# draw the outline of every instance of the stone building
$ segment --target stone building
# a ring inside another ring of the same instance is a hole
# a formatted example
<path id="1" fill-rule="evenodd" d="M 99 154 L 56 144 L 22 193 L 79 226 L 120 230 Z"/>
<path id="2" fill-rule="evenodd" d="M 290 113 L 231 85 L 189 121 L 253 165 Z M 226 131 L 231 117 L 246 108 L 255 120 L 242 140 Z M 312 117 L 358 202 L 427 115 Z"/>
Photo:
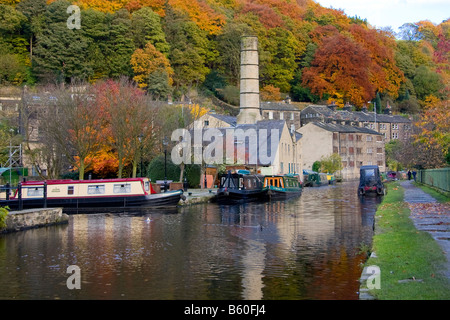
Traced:
<path id="1" fill-rule="evenodd" d="M 301 118 L 301 127 L 311 122 L 320 122 L 354 126 L 359 127 L 363 127 L 374 130 L 384 135 L 385 141 L 386 142 L 393 140 L 405 140 L 409 138 L 412 133 L 412 121 L 409 119 L 399 115 L 392 115 L 389 108 L 385 108 L 385 113 L 381 114 L 376 114 L 373 112 L 369 112 L 364 108 L 360 111 L 351 111 L 351 106 L 347 105 L 343 109 L 337 110 L 335 105 L 322 106 L 316 105 L 310 105 L 301 111 L 300 120 Z"/>
<path id="2" fill-rule="evenodd" d="M 299 108 L 295 105 L 290 103 L 290 99 L 286 98 L 283 102 L 261 102 L 261 108 L 262 116 L 264 120 L 282 120 L 286 121 L 288 128 L 292 130 L 296 130 L 300 128 L 300 118 L 301 112 Z"/>
<path id="3" fill-rule="evenodd" d="M 386 170 L 385 163 L 385 146 L 383 134 L 367 128 L 339 124 L 319 122 L 312 122 L 303 126 L 297 131 L 302 134 L 302 165 L 304 169 L 311 169 L 314 162 L 320 160 L 323 155 L 325 157 L 335 153 L 339 154 L 342 160 L 342 164 L 343 168 L 340 173 L 345 180 L 357 179 L 359 176 L 359 168 L 363 165 L 378 165 L 382 173 Z"/>

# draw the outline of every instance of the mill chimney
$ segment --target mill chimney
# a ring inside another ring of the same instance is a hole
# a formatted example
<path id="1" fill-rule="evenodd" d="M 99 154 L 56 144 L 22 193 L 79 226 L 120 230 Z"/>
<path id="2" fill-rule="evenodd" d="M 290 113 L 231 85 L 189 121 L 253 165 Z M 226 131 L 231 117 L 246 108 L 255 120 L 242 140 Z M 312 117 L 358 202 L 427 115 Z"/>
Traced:
<path id="1" fill-rule="evenodd" d="M 237 117 L 237 124 L 253 124 L 262 119 L 260 108 L 259 89 L 259 71 L 258 48 L 258 38 L 255 36 L 243 36 L 241 39 L 241 53 L 240 76 L 240 111 Z"/>

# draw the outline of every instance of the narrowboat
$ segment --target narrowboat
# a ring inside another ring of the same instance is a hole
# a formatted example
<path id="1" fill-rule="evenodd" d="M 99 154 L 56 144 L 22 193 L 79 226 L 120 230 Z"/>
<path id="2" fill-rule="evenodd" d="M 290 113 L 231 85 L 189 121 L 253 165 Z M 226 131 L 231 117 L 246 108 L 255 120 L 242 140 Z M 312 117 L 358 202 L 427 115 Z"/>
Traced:
<path id="1" fill-rule="evenodd" d="M 184 199 L 183 190 L 177 190 L 160 193 L 158 193 L 153 189 L 149 179 L 143 178 L 106 179 L 86 180 L 58 180 L 32 181 L 22 182 L 18 187 L 14 194 L 7 200 L 0 201 L 1 205 L 6 205 L 12 208 L 32 208 L 43 207 L 45 201 L 45 206 L 54 207 L 74 208 L 87 207 L 147 207 L 172 206 L 177 205 L 180 199 Z"/>
<path id="2" fill-rule="evenodd" d="M 264 200 L 267 199 L 267 188 L 264 188 L 264 176 L 260 175 L 250 174 L 250 172 L 246 170 L 238 170 L 237 174 L 230 171 L 225 174 L 219 175 L 220 183 L 216 196 L 216 200 L 219 202 L 240 202 Z"/>
<path id="3" fill-rule="evenodd" d="M 302 186 L 298 179 L 298 175 L 289 174 L 287 175 L 273 175 L 264 177 L 264 187 L 268 189 L 268 195 L 271 200 L 286 199 L 298 196 L 300 196 L 302 192 Z"/>
<path id="4" fill-rule="evenodd" d="M 386 191 L 385 187 L 381 180 L 379 169 L 378 165 L 368 165 L 360 167 L 360 180 L 358 188 L 358 196 L 371 195 L 369 194 L 376 195 L 385 195 Z"/>
<path id="5" fill-rule="evenodd" d="M 323 185 L 328 184 L 327 180 L 326 175 L 320 174 L 314 171 L 308 170 L 303 170 L 303 177 L 304 177 L 303 181 L 304 181 L 303 185 L 306 187 L 317 187 Z"/>

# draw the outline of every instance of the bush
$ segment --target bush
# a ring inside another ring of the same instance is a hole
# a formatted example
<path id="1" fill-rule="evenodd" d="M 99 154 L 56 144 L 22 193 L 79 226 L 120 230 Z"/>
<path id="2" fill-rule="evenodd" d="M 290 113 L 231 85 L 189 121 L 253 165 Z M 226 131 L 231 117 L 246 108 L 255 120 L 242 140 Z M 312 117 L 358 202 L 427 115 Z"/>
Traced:
<path id="1" fill-rule="evenodd" d="M 6 218 L 9 212 L 8 209 L 10 208 L 6 207 L 0 207 L 0 229 L 2 229 L 6 228 Z"/>
<path id="2" fill-rule="evenodd" d="M 147 177 L 151 179 L 154 183 L 156 180 L 164 180 L 164 176 L 165 172 L 164 167 L 165 167 L 164 160 L 164 154 L 161 154 L 153 159 L 149 164 L 147 170 Z M 180 168 L 171 161 L 170 153 L 168 151 L 167 156 L 167 180 L 178 181 L 180 177 Z"/>

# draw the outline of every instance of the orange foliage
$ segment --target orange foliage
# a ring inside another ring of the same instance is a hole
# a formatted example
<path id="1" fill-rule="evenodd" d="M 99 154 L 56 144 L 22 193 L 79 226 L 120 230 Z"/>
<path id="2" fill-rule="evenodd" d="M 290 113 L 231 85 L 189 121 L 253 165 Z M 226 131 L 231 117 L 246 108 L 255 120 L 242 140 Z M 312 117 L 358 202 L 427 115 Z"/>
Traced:
<path id="1" fill-rule="evenodd" d="M 86 162 L 90 164 L 90 168 L 94 174 L 101 178 L 105 178 L 107 177 L 114 176 L 117 172 L 119 165 L 119 161 L 117 157 L 117 153 L 115 152 L 109 147 L 105 145 L 93 156 L 86 159 Z"/>
<path id="2" fill-rule="evenodd" d="M 146 87 L 149 75 L 157 70 L 162 70 L 166 71 L 169 77 L 169 84 L 172 85 L 172 80 L 171 76 L 174 74 L 173 70 L 170 66 L 170 61 L 149 42 L 148 41 L 144 49 L 136 49 L 131 58 L 130 62 L 136 77 L 132 78 L 137 82 L 140 88 Z"/>
<path id="3" fill-rule="evenodd" d="M 261 89 L 261 99 L 265 101 L 277 101 L 281 100 L 281 96 L 280 89 L 275 87 L 271 85 L 267 85 Z"/>
<path id="4" fill-rule="evenodd" d="M 398 97 L 398 91 L 402 82 L 404 82 L 405 78 L 402 71 L 396 66 L 394 49 L 395 45 L 395 40 L 385 36 L 376 30 L 371 30 L 363 26 L 354 24 L 350 28 L 353 39 L 369 51 L 371 62 L 369 68 L 369 80 L 381 94 L 386 90 L 392 98 Z"/>
<path id="5" fill-rule="evenodd" d="M 303 74 L 303 84 L 310 88 L 312 92 L 322 97 L 325 93 L 329 93 L 332 99 L 339 104 L 349 101 L 360 107 L 374 96 L 375 90 L 374 86 L 369 82 L 370 56 L 370 52 L 350 39 L 340 34 L 333 36 L 323 39 L 323 45 L 317 49 L 315 56 L 310 68 L 306 68 Z"/>
<path id="6" fill-rule="evenodd" d="M 254 13 L 259 19 L 262 24 L 267 28 L 271 28 L 280 27 L 284 25 L 284 23 L 280 15 L 279 15 L 269 6 L 265 4 L 260 4 L 251 2 L 247 2 L 244 6 L 241 12 L 244 14 L 250 12 Z"/>
<path id="7" fill-rule="evenodd" d="M 218 34 L 225 23 L 225 18 L 223 15 L 215 13 L 214 10 L 209 7 L 208 4 L 203 1 L 199 0 L 192 0 L 188 1 L 184 0 L 168 0 L 169 4 L 175 8 L 181 10 L 185 12 L 189 15 L 190 19 L 196 23 L 201 30 L 207 31 L 210 35 Z"/>

